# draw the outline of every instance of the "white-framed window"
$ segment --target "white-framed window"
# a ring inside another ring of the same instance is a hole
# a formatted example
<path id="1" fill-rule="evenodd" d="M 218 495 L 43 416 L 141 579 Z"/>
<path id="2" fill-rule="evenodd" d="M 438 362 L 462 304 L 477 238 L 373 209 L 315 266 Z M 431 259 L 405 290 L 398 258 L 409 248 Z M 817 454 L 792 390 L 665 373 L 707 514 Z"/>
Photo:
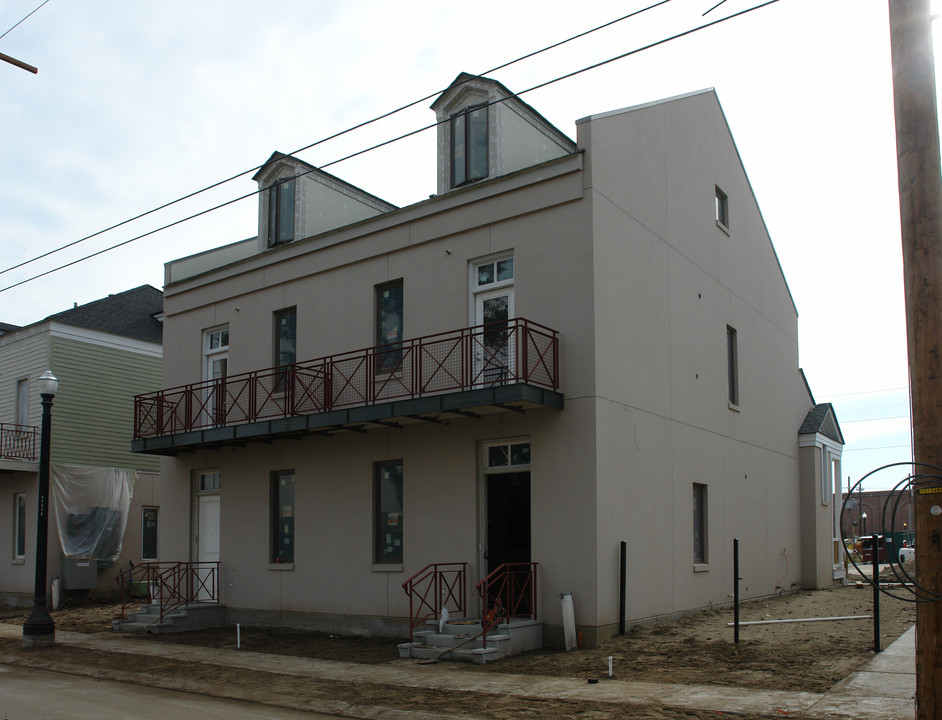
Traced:
<path id="1" fill-rule="evenodd" d="M 203 345 L 205 362 L 204 367 L 204 380 L 224 380 L 228 374 L 229 327 L 227 325 L 204 330 Z"/>
<path id="2" fill-rule="evenodd" d="M 16 386 L 15 409 L 15 424 L 25 426 L 29 424 L 29 378 L 17 379 Z"/>
<path id="3" fill-rule="evenodd" d="M 287 179 L 276 181 L 268 190 L 268 246 L 294 241 L 296 179 L 292 177 Z"/>
<path id="4" fill-rule="evenodd" d="M 728 195 L 720 188 L 715 185 L 715 215 L 716 223 L 723 229 L 728 231 L 730 226 Z"/>
<path id="5" fill-rule="evenodd" d="M 693 483 L 693 557 L 695 565 L 705 565 L 709 563 L 708 550 L 708 508 L 707 501 L 708 489 L 707 485 L 699 483 Z"/>
<path id="6" fill-rule="evenodd" d="M 473 327 L 481 327 L 480 334 L 474 338 L 474 358 L 472 384 L 482 386 L 499 384 L 513 377 L 516 371 L 516 340 L 509 322 L 515 317 L 514 298 L 515 266 L 513 253 L 509 252 L 473 262 L 470 267 L 471 309 L 471 318 Z"/>
<path id="7" fill-rule="evenodd" d="M 736 329 L 727 324 L 727 359 L 728 381 L 728 400 L 730 405 L 738 407 L 740 403 L 739 382 L 738 345 L 738 335 Z"/>
<path id="8" fill-rule="evenodd" d="M 18 560 L 26 557 L 26 493 L 18 493 L 14 495 L 13 510 L 13 558 Z"/>
<path id="9" fill-rule="evenodd" d="M 530 444 L 527 440 L 520 442 L 510 442 L 490 443 L 485 446 L 485 453 L 486 473 L 511 471 L 529 468 L 531 460 Z"/>
<path id="10" fill-rule="evenodd" d="M 451 118 L 452 162 L 452 187 L 458 187 L 467 183 L 486 178 L 488 174 L 488 109 L 487 105 L 466 108 Z"/>
<path id="11" fill-rule="evenodd" d="M 159 509 L 156 507 L 146 507 L 142 507 L 141 552 L 141 559 L 144 561 L 156 561 L 158 558 L 157 550 L 158 542 L 158 527 Z"/>

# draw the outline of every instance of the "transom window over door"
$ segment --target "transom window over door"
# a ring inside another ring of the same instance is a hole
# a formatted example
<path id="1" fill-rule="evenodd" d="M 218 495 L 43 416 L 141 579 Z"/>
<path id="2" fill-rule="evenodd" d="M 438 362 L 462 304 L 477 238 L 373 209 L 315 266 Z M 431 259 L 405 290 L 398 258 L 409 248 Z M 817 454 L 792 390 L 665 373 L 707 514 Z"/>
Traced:
<path id="1" fill-rule="evenodd" d="M 473 325 L 482 327 L 474 339 L 474 353 L 473 384 L 486 386 L 500 383 L 514 375 L 516 359 L 515 339 L 509 326 L 514 314 L 514 259 L 511 254 L 473 263 L 471 277 L 473 312 Z"/>

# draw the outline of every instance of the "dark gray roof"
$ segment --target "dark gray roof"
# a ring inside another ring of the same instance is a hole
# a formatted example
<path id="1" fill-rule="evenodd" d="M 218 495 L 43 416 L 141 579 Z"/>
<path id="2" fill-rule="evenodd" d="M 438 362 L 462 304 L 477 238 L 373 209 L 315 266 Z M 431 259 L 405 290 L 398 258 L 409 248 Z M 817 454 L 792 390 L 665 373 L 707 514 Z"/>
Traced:
<path id="1" fill-rule="evenodd" d="M 831 403 L 821 403 L 814 406 L 807 414 L 799 430 L 798 435 L 819 433 L 837 442 L 845 444 Z"/>
<path id="2" fill-rule="evenodd" d="M 163 311 L 163 295 L 161 291 L 149 285 L 142 286 L 98 300 L 49 316 L 44 319 L 109 333 L 148 342 L 162 343 L 162 322 L 157 318 Z"/>
<path id="3" fill-rule="evenodd" d="M 1 335 L 14 330 L 19 329 L 20 326 L 10 324 L 6 323 L 0 322 L 0 335 Z"/>

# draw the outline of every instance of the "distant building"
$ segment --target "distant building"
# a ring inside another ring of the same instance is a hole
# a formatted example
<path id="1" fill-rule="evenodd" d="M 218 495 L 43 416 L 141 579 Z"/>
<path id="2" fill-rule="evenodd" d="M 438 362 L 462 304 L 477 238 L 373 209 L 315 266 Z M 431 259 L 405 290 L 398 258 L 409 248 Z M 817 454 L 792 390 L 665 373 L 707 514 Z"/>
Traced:
<path id="1" fill-rule="evenodd" d="M 497 81 L 463 74 L 433 104 L 439 123 L 437 194 L 400 209 L 293 157 L 275 153 L 256 176 L 260 191 L 257 237 L 166 265 L 163 387 L 138 397 L 134 451 L 163 455 L 161 558 L 219 563 L 219 595 L 229 622 L 305 625 L 345 633 L 408 636 L 410 604 L 402 583 L 434 563 L 463 563 L 471 614 L 479 616 L 494 595 L 479 599 L 473 587 L 486 579 L 525 595 L 518 608 L 542 621 L 547 645 L 563 643 L 560 593 L 572 592 L 577 628 L 591 645 L 619 626 L 619 543 L 627 541 L 627 622 L 726 604 L 731 591 L 733 538 L 740 538 L 744 597 L 839 583 L 844 573 L 834 500 L 839 490 L 842 441 L 831 406 L 816 406 L 798 368 L 797 312 L 716 95 L 710 90 L 583 118 L 574 142 Z"/>
<path id="2" fill-rule="evenodd" d="M 52 407 L 51 463 L 72 468 L 120 468 L 139 472 L 118 563 L 64 559 L 50 497 L 50 533 L 47 563 L 49 578 L 59 578 L 63 590 L 116 592 L 114 577 L 122 564 L 156 558 L 156 538 L 159 503 L 159 462 L 154 458 L 130 453 L 129 446 L 133 416 L 133 396 L 159 382 L 161 370 L 162 292 L 146 285 L 61 312 L 24 327 L 5 325 L 0 340 L 0 516 L 7 531 L 0 533 L 0 602 L 11 605 L 30 605 L 34 593 L 39 449 L 40 401 L 37 378 L 50 369 L 60 382 Z"/>

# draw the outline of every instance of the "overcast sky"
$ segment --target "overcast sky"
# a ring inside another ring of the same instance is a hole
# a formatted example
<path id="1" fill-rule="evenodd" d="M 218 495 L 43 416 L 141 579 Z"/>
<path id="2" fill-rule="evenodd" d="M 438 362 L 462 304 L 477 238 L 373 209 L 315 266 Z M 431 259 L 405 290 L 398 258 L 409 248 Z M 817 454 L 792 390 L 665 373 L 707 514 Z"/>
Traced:
<path id="1" fill-rule="evenodd" d="M 161 288 L 165 261 L 256 235 L 255 197 L 9 290 L 10 285 L 255 190 L 251 172 L 275 150 L 287 153 L 446 87 L 459 72 L 479 73 L 656 2 L 585 2 L 558 12 L 545 3 L 480 0 L 473 5 L 405 0 L 396 3 L 364 0 L 163 0 L 147 3 L 122 0 L 52 0 L 0 40 L 0 51 L 40 68 L 37 76 L 0 62 L 0 271 L 234 175 L 246 173 L 222 187 L 23 267 L 0 274 L 0 321 L 24 325 L 58 311 L 145 283 Z M 906 351 L 887 3 L 883 0 L 782 0 L 765 8 L 522 96 L 573 139 L 577 118 L 714 86 L 719 96 L 799 312 L 800 360 L 817 402 L 834 402 L 845 438 L 844 475 L 856 479 L 880 465 L 910 458 Z M 728 0 L 704 16 L 717 0 L 677 0 L 490 75 L 515 92 L 759 4 L 759 0 Z M 435 193 L 434 131 L 427 131 L 409 140 L 327 168 L 332 173 L 400 207 Z M 318 167 L 435 120 L 428 99 L 405 113 L 298 155 Z M 35 9 L 41 0 L 5 0 L 0 7 L 0 34 Z M 865 488 L 895 483 L 898 471 Z"/>

